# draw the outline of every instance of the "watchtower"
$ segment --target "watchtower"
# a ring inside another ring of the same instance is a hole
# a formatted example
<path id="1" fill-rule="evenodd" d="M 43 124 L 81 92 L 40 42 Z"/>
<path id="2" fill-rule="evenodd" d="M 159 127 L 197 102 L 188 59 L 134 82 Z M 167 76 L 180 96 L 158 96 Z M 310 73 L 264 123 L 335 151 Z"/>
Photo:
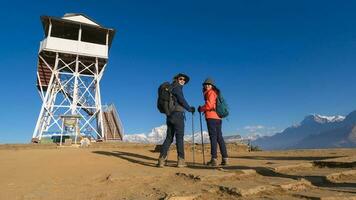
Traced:
<path id="1" fill-rule="evenodd" d="M 115 33 L 114 29 L 104 27 L 83 14 L 66 14 L 61 18 L 46 16 L 41 16 L 45 37 L 41 42 L 38 55 L 37 78 L 37 87 L 42 101 L 42 105 L 32 138 L 33 141 L 39 141 L 44 137 L 59 135 L 62 131 L 62 116 L 69 115 L 76 115 L 80 116 L 79 125 L 81 135 L 90 135 L 93 139 L 106 140 L 106 134 L 105 115 L 101 101 L 100 87 L 100 83 L 107 65 L 108 53 Z M 122 129 L 120 133 L 122 137 Z"/>

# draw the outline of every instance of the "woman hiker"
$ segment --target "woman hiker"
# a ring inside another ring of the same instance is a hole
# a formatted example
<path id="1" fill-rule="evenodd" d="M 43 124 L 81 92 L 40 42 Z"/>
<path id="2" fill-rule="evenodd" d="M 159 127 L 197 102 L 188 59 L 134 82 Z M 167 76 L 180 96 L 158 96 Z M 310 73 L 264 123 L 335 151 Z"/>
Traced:
<path id="1" fill-rule="evenodd" d="M 176 138 L 176 144 L 178 157 L 177 162 L 177 167 L 185 167 L 186 165 L 184 158 L 185 158 L 184 151 L 184 129 L 185 123 L 184 125 L 185 116 L 184 111 L 186 110 L 192 113 L 196 112 L 195 111 L 195 107 L 189 105 L 184 97 L 183 92 L 183 86 L 189 82 L 189 78 L 186 74 L 178 73 L 173 79 L 172 87 L 171 92 L 174 97 L 175 101 L 175 106 L 173 112 L 168 116 L 166 120 L 167 128 L 167 133 L 166 138 L 162 146 L 160 154 L 157 165 L 159 167 L 164 167 L 167 158 L 167 154 L 174 137 Z"/>
<path id="2" fill-rule="evenodd" d="M 220 91 L 215 85 L 213 79 L 209 78 L 204 81 L 203 86 L 203 92 L 205 101 L 205 105 L 199 106 L 198 111 L 201 113 L 205 113 L 205 116 L 210 140 L 211 148 L 211 160 L 207 164 L 210 166 L 218 166 L 217 155 L 217 144 L 219 144 L 220 151 L 222 156 L 222 160 L 221 165 L 228 165 L 228 156 L 225 143 L 222 134 L 222 119 L 218 115 L 215 110 L 216 110 L 216 101 Z"/>

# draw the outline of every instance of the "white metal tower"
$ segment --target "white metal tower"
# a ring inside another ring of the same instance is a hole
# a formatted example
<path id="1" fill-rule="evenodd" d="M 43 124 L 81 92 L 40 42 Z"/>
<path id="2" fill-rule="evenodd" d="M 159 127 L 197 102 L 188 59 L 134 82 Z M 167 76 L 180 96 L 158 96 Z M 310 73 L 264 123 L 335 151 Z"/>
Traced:
<path id="1" fill-rule="evenodd" d="M 44 29 L 45 37 L 40 43 L 38 58 L 37 83 L 38 90 L 43 103 L 39 115 L 33 134 L 32 141 L 39 141 L 44 137 L 59 135 L 62 131 L 62 116 L 71 115 L 75 115 L 80 116 L 79 124 L 80 128 L 80 134 L 90 136 L 95 139 L 106 140 L 105 119 L 103 108 L 101 101 L 100 87 L 100 83 L 107 64 L 109 50 L 115 33 L 115 29 L 105 28 L 83 14 L 66 14 L 61 18 L 46 16 L 41 17 L 42 24 Z"/>

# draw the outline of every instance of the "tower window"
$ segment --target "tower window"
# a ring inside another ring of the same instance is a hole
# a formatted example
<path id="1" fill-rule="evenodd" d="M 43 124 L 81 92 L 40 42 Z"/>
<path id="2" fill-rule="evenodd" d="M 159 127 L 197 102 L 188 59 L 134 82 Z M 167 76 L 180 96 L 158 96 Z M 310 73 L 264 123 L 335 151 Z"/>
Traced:
<path id="1" fill-rule="evenodd" d="M 106 44 L 106 30 L 93 27 L 82 26 L 82 30 L 81 41 L 86 42 L 87 42 L 104 45 Z"/>
<path id="2" fill-rule="evenodd" d="M 79 30 L 80 26 L 76 24 L 70 24 L 58 21 L 52 21 L 52 25 L 51 36 L 60 38 L 74 40 L 78 40 L 79 34 Z"/>

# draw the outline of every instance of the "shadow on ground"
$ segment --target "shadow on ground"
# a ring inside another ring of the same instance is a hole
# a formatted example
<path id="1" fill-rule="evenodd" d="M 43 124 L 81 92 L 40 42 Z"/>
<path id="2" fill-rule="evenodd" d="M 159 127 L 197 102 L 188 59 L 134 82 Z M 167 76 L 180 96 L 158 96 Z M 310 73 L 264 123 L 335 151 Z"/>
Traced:
<path id="1" fill-rule="evenodd" d="M 156 167 L 156 163 L 155 163 L 157 160 L 158 159 L 147 156 L 133 153 L 120 151 L 109 152 L 107 151 L 93 151 L 93 153 L 99 154 L 101 155 L 117 157 L 128 161 L 133 163 L 140 164 L 146 166 L 152 167 Z"/>
<path id="2" fill-rule="evenodd" d="M 274 170 L 267 167 L 259 167 L 239 166 L 227 166 L 229 167 L 224 167 L 225 170 L 235 170 L 248 169 L 252 169 L 256 171 L 259 175 L 266 177 L 274 177 L 287 178 L 296 180 L 305 179 L 309 181 L 313 185 L 321 188 L 325 188 L 329 189 L 334 188 L 333 190 L 343 192 L 347 192 L 351 193 L 356 194 L 356 183 L 334 183 L 327 180 L 325 176 L 312 176 L 294 175 L 286 174 L 274 171 Z"/>
<path id="3" fill-rule="evenodd" d="M 144 166 L 153 167 L 157 167 L 157 158 L 152 157 L 144 155 L 129 152 L 119 151 L 115 151 L 111 152 L 107 151 L 93 151 L 93 153 L 99 154 L 101 155 L 117 157 L 128 161 L 133 163 L 140 164 Z M 210 167 L 202 164 L 202 163 L 198 164 L 200 163 L 185 162 L 188 166 L 188 168 L 197 169 L 215 169 L 215 167 Z M 167 167 L 176 167 L 176 161 L 172 160 L 168 160 L 167 163 Z"/>
<path id="4" fill-rule="evenodd" d="M 322 157 L 314 157 L 310 156 L 302 157 L 297 157 L 279 156 L 235 156 L 230 158 L 246 159 L 261 160 L 308 160 L 306 161 L 315 160 L 322 160 L 338 158 L 344 157 L 345 156 Z"/>
<path id="5" fill-rule="evenodd" d="M 313 176 L 293 175 L 277 172 L 270 168 L 266 167 L 253 167 L 240 165 L 234 166 L 234 165 L 222 167 L 211 167 L 198 163 L 187 162 L 188 168 L 193 169 L 212 169 L 210 170 L 218 169 L 222 169 L 230 171 L 246 169 L 252 169 L 256 171 L 260 175 L 266 177 L 274 177 L 287 178 L 296 180 L 305 179 L 311 182 L 313 185 L 321 188 L 332 189 L 336 191 L 348 192 L 351 193 L 356 194 L 356 183 L 333 183 L 329 181 L 323 176 Z M 106 151 L 94 151 L 94 153 L 107 156 L 111 156 L 123 159 L 133 163 L 140 164 L 144 166 L 152 167 L 156 167 L 157 159 L 149 156 L 129 152 L 119 151 L 110 152 Z M 290 157 L 292 158 L 284 157 L 277 157 L 277 160 L 289 159 L 294 160 L 315 160 L 335 158 L 337 157 Z M 176 167 L 176 161 L 169 160 L 168 163 L 168 167 Z M 276 157 L 259 157 L 258 159 L 262 158 L 266 160 L 270 159 L 272 160 L 276 160 Z M 254 159 L 254 157 L 245 157 L 249 159 Z M 238 158 L 246 158 L 244 157 L 235 157 Z"/>

